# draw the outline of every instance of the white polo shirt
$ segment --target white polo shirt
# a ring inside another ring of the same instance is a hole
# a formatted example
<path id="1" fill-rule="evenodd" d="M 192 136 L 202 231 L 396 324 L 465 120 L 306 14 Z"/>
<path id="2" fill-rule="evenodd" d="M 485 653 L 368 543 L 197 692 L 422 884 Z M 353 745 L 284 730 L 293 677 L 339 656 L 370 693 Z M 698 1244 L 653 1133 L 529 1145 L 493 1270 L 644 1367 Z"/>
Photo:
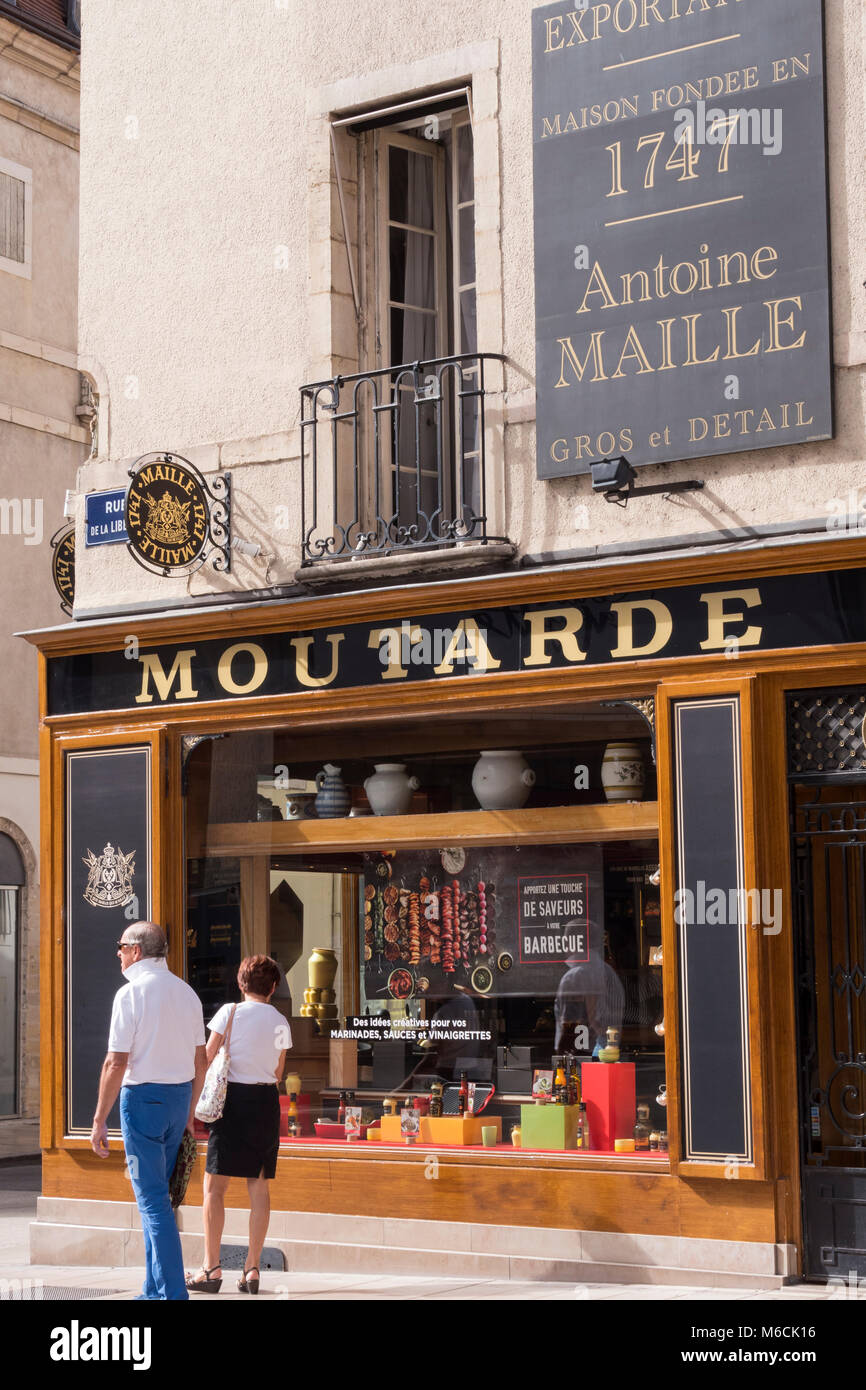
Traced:
<path id="1" fill-rule="evenodd" d="M 159 1084 L 182 1084 L 193 1080 L 196 1047 L 205 1045 L 205 1032 L 201 1002 L 191 987 L 169 971 L 164 958 L 143 958 L 122 971 L 128 982 L 116 994 L 113 1003 L 108 1044 L 108 1051 L 130 1054 L 122 1085 Z"/>

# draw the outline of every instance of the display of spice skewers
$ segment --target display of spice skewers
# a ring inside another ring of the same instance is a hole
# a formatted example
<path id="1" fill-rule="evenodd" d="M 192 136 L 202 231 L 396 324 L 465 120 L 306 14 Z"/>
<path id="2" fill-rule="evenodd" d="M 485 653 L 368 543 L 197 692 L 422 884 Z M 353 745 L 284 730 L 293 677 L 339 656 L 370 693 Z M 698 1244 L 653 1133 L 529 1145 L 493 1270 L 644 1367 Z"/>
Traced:
<path id="1" fill-rule="evenodd" d="M 421 874 L 417 891 L 390 883 L 391 865 L 384 861 L 376 866 L 376 881 L 364 887 L 364 960 L 369 962 L 382 957 L 390 964 L 404 961 L 409 968 L 416 968 L 426 961 L 442 970 L 445 976 L 470 976 L 482 960 L 489 961 L 496 955 L 496 904 L 495 883 L 481 877 L 471 886 L 454 877 L 438 888 L 435 876 Z"/>

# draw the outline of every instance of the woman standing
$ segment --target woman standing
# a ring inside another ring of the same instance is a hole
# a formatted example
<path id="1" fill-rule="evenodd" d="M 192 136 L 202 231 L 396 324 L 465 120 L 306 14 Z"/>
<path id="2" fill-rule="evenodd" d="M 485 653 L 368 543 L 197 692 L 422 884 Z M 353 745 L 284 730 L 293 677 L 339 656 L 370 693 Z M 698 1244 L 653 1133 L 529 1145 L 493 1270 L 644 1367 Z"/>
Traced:
<path id="1" fill-rule="evenodd" d="M 230 1177 L 246 1178 L 250 1202 L 249 1250 L 242 1278 L 238 1282 L 239 1291 L 258 1294 L 260 1272 L 258 1266 L 271 1215 L 268 1182 L 274 1178 L 279 1144 L 280 1113 L 278 1087 L 291 1037 L 286 1018 L 269 1002 L 280 979 L 280 970 L 270 957 L 259 955 L 244 958 L 238 970 L 238 984 L 244 1001 L 237 1005 L 224 1004 L 209 1023 L 208 1064 L 214 1059 L 230 1026 L 227 1096 L 223 1114 L 210 1128 L 204 1183 L 203 1214 L 206 1258 L 199 1274 L 186 1280 L 188 1290 L 216 1294 L 223 1282 L 219 1254 L 225 1217 L 224 1194 Z"/>

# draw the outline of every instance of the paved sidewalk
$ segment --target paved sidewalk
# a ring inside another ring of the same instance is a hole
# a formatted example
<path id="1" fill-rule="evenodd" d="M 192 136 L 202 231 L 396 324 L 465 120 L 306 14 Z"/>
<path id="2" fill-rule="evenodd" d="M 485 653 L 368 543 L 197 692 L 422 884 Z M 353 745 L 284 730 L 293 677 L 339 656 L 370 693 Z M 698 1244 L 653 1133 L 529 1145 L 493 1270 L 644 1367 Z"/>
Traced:
<path id="1" fill-rule="evenodd" d="M 263 1275 L 260 1300 L 362 1300 L 581 1301 L 803 1302 L 838 1298 L 866 1300 L 866 1288 L 858 1293 L 810 1285 L 789 1286 L 774 1292 L 604 1284 L 521 1283 L 492 1280 L 390 1276 L 359 1277 L 355 1274 L 271 1273 Z M 38 1295 L 40 1283 L 46 1296 L 56 1298 L 59 1290 L 70 1300 L 82 1297 L 111 1301 L 130 1301 L 141 1289 L 144 1271 L 126 1267 L 30 1266 L 28 1224 L 35 1218 L 36 1200 L 40 1187 L 40 1164 L 0 1165 L 0 1298 Z M 191 1302 L 254 1301 L 236 1290 L 237 1271 L 229 1271 L 218 1295 L 192 1295 Z"/>

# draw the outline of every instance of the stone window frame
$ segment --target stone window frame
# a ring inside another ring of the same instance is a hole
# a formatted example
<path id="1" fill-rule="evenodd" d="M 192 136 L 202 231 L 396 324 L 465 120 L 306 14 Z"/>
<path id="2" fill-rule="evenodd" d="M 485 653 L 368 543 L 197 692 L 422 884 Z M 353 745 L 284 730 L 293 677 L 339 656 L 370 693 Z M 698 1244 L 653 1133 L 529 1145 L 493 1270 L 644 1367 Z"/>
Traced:
<path id="1" fill-rule="evenodd" d="M 24 259 L 20 261 L 0 255 L 0 270 L 28 280 L 32 279 L 32 170 L 0 155 L 0 172 L 24 184 Z"/>
<path id="2" fill-rule="evenodd" d="M 475 195 L 476 304 L 478 351 L 502 355 L 504 347 L 499 98 L 500 76 L 499 41 L 494 39 L 462 47 L 402 65 L 349 78 L 311 90 L 307 104 L 308 264 L 309 268 L 307 381 L 321 380 L 358 370 L 358 360 L 341 355 L 338 347 L 359 337 L 359 327 L 343 229 L 343 216 L 332 151 L 332 121 L 421 98 L 464 86 L 471 90 Z M 505 533 L 505 476 L 504 363 L 493 361 L 486 364 L 485 438 L 488 533 Z M 358 226 L 357 182 L 343 175 L 343 191 L 349 228 Z"/>

